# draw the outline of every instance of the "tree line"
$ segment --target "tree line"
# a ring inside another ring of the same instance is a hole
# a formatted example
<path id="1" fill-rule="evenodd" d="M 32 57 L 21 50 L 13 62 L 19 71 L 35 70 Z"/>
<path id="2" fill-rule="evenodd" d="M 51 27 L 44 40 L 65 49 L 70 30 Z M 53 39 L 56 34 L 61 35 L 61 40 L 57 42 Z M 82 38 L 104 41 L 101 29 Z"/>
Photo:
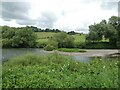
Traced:
<path id="1" fill-rule="evenodd" d="M 18 27 L 18 28 L 6 26 L 2 26 L 2 47 L 9 48 L 14 47 L 14 48 L 29 47 L 37 47 L 37 41 L 36 43 L 37 37 L 37 35 L 33 32 L 36 32 L 35 29 L 34 30 L 32 29 L 35 28 L 36 27 L 31 27 L 33 28 L 26 26 L 27 27 Z M 46 49 L 54 49 L 60 47 L 60 48 L 63 47 L 73 47 L 73 43 L 74 39 L 71 35 L 73 34 L 68 35 L 66 32 L 64 32 L 58 30 L 59 33 L 55 34 L 52 39 L 50 38 L 52 40 L 47 40 L 50 41 L 47 45 L 43 47 Z M 46 31 L 51 32 L 51 31 L 53 32 L 57 32 L 57 30 L 53 31 L 49 29 L 47 29 L 43 32 L 48 32 Z"/>

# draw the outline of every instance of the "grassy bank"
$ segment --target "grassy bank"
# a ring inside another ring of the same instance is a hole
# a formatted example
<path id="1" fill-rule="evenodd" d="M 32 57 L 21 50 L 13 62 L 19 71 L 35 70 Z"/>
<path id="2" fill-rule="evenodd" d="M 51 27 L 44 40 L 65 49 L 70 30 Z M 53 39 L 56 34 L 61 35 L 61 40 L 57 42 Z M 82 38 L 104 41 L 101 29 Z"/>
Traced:
<path id="1" fill-rule="evenodd" d="M 56 53 L 51 55 L 45 56 L 38 56 L 33 54 L 29 54 L 22 56 L 14 58 L 3 63 L 3 80 L 2 84 L 3 88 L 117 88 L 118 86 L 118 68 L 117 64 L 118 62 L 117 60 L 109 61 L 106 62 L 102 60 L 94 60 L 89 63 L 83 63 L 72 60 L 72 58 L 67 56 L 59 55 Z"/>
<path id="2" fill-rule="evenodd" d="M 86 50 L 84 50 L 73 48 L 59 48 L 58 51 L 69 52 L 86 52 Z"/>

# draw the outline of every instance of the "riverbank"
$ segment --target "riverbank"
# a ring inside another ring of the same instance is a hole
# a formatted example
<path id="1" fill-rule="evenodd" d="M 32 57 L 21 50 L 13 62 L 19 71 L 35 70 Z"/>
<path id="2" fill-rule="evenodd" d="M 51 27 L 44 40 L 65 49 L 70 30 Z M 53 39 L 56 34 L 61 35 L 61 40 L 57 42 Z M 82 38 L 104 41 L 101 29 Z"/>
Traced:
<path id="1" fill-rule="evenodd" d="M 68 55 L 77 55 L 89 57 L 103 57 L 107 56 L 111 54 L 118 53 L 118 50 L 116 49 L 81 49 L 87 51 L 85 52 L 64 52 L 55 50 L 53 51 L 43 51 L 49 53 L 54 53 L 55 52 L 59 54 Z"/>

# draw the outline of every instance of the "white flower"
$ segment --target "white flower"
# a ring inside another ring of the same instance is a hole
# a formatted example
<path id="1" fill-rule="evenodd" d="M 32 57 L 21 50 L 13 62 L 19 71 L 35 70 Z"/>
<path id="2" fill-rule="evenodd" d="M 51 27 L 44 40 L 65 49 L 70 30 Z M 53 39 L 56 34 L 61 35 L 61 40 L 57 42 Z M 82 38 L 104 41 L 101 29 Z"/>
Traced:
<path id="1" fill-rule="evenodd" d="M 54 69 L 51 71 L 56 71 Z"/>
<path id="2" fill-rule="evenodd" d="M 65 68 L 61 67 L 62 70 Z"/>
<path id="3" fill-rule="evenodd" d="M 105 68 L 105 66 L 102 67 Z"/>

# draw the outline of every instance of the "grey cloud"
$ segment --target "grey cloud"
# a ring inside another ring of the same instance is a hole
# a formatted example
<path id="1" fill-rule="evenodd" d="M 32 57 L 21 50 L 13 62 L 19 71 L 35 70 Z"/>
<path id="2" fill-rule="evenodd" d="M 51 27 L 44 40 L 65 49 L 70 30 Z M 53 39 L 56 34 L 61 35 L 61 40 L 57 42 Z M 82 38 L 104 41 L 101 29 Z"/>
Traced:
<path id="1" fill-rule="evenodd" d="M 18 20 L 15 22 L 21 25 L 35 25 L 36 24 L 36 20 L 32 20 L 28 19 L 30 20 Z"/>
<path id="2" fill-rule="evenodd" d="M 38 26 L 45 27 L 52 28 L 54 24 L 57 20 L 57 19 L 56 15 L 52 12 L 45 11 L 47 12 L 43 12 L 41 13 L 41 17 L 40 17 L 38 22 Z"/>
<path id="3" fill-rule="evenodd" d="M 103 9 L 108 10 L 115 8 L 117 9 L 118 3 L 119 2 L 103 2 L 101 5 L 102 10 Z"/>
<path id="4" fill-rule="evenodd" d="M 120 18 L 120 2 L 119 0 L 118 7 L 118 15 Z"/>
<path id="5" fill-rule="evenodd" d="M 5 20 L 9 21 L 13 19 L 17 19 L 15 20 L 20 19 L 28 19 L 27 15 L 28 11 L 30 8 L 30 4 L 27 2 L 2 2 L 2 18 Z"/>

